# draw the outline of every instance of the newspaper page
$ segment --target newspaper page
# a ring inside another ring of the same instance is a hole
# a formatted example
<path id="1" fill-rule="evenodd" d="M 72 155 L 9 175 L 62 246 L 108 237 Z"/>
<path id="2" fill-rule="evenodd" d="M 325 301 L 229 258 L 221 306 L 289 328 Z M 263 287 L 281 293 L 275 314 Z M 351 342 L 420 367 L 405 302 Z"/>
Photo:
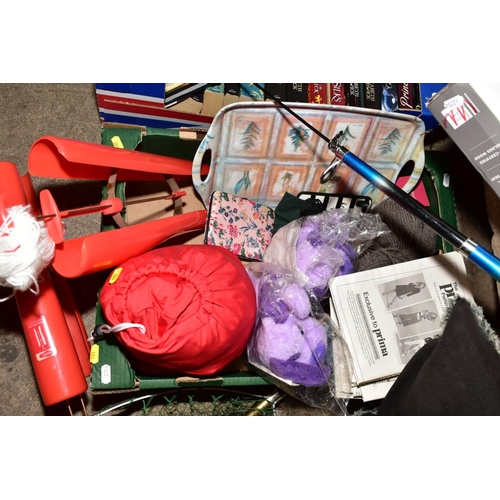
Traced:
<path id="1" fill-rule="evenodd" d="M 375 269 L 332 278 L 329 283 L 333 308 L 331 314 L 350 349 L 354 365 L 353 397 L 361 397 L 365 402 L 385 397 L 395 380 L 411 357 L 427 342 L 442 333 L 444 315 L 449 305 L 450 300 L 459 296 L 473 302 L 473 297 L 468 279 L 463 255 L 456 251 Z"/>

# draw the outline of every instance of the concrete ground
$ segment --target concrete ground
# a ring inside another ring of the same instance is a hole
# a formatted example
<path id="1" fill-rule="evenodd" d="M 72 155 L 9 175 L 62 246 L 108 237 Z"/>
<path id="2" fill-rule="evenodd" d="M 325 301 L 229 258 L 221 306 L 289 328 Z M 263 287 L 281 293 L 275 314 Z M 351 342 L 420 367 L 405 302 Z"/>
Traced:
<path id="1" fill-rule="evenodd" d="M 0 161 L 14 162 L 22 176 L 27 172 L 27 159 L 30 148 L 34 141 L 44 135 L 52 135 L 100 144 L 100 124 L 93 83 L 79 84 L 0 84 Z M 48 407 L 43 404 L 33 373 L 15 300 L 0 302 L 0 415 L 34 415 L 69 415 L 68 405 L 63 403 Z M 450 141 L 438 130 L 427 139 L 427 148 L 448 152 L 453 166 L 455 191 L 459 229 L 487 248 L 491 248 L 491 230 L 488 224 L 483 184 L 478 174 Z M 468 263 L 468 272 L 476 302 L 483 307 L 486 318 L 496 327 L 498 312 L 498 298 L 495 282 L 482 271 Z M 68 281 L 84 321 L 86 330 L 91 331 L 95 322 L 95 301 L 100 275 L 92 275 Z M 79 182 L 81 189 L 70 189 L 71 195 L 67 208 L 99 203 L 101 194 L 97 184 Z M 328 415 L 327 411 L 312 408 L 287 396 L 278 405 L 278 415 Z M 87 414 L 94 414 L 106 404 L 124 399 L 122 394 L 108 400 L 86 393 L 82 398 Z M 100 230 L 98 217 L 87 217 L 73 229 L 82 234 L 89 234 Z M 35 179 L 35 187 L 38 191 L 45 187 L 64 191 L 67 181 Z M 70 406 L 77 415 L 83 414 L 80 401 L 71 401 Z"/>

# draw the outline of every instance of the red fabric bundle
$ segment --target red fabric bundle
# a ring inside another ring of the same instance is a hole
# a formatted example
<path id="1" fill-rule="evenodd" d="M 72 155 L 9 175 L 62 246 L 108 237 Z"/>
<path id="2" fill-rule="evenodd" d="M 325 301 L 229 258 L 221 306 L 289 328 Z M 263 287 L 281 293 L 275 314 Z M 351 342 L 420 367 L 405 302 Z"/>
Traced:
<path id="1" fill-rule="evenodd" d="M 114 333 L 132 357 L 131 364 L 135 369 L 145 374 L 156 375 L 181 374 L 210 375 L 222 369 L 244 352 L 253 329 L 256 313 L 256 300 L 254 288 L 245 268 L 236 256 L 224 248 L 204 245 L 179 245 L 156 249 L 128 260 L 112 272 L 100 293 L 100 302 L 107 322 L 112 326 L 127 322 L 142 324 L 147 328 L 145 334 L 135 327 Z"/>

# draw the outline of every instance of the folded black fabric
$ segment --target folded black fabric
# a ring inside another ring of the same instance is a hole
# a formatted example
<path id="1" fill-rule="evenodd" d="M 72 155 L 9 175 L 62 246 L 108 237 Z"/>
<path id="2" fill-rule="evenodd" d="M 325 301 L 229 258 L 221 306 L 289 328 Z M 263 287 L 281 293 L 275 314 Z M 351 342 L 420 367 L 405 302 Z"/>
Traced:
<path id="1" fill-rule="evenodd" d="M 275 208 L 275 216 L 273 228 L 273 235 L 282 227 L 292 221 L 301 217 L 301 208 L 305 201 L 287 192 L 286 191 L 283 197 Z"/>
<path id="2" fill-rule="evenodd" d="M 381 416 L 444 416 L 457 415 L 461 416 L 500 415 L 500 342 L 496 334 L 485 320 L 479 307 L 459 297 L 450 308 L 448 317 L 441 336 L 428 342 L 412 357 L 380 405 L 377 414 Z"/>

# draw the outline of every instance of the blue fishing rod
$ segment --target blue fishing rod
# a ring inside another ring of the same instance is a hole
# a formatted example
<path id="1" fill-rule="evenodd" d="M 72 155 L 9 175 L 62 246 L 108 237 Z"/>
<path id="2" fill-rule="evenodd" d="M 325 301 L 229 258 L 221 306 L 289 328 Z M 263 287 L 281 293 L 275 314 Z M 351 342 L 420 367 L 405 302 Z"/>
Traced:
<path id="1" fill-rule="evenodd" d="M 465 236 L 428 210 L 424 206 L 361 159 L 341 144 L 342 130 L 331 140 L 296 113 L 280 100 L 267 91 L 257 83 L 253 84 L 260 89 L 266 95 L 300 121 L 320 137 L 327 142 L 329 148 L 335 156 L 335 159 L 322 175 L 321 182 L 325 182 L 332 178 L 337 168 L 343 163 L 365 179 L 387 196 L 392 199 L 399 205 L 420 220 L 455 248 L 467 259 L 500 282 L 500 260 L 494 255 L 471 238 Z"/>

